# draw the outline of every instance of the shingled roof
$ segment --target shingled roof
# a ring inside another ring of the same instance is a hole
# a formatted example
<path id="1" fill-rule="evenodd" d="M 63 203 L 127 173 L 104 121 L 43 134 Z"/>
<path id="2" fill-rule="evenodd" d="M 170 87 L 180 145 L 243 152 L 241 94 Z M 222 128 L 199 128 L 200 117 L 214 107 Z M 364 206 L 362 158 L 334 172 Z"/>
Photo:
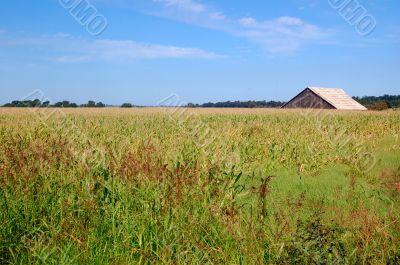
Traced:
<path id="1" fill-rule="evenodd" d="M 368 110 L 348 95 L 346 93 L 343 89 L 335 88 L 325 88 L 313 87 L 309 87 L 309 89 L 318 95 L 329 103 L 337 109 L 342 110 Z"/>
<path id="2" fill-rule="evenodd" d="M 343 89 L 335 88 L 306 87 L 301 93 L 285 104 L 282 108 L 320 108 L 327 109 L 350 110 L 368 110 L 348 95 L 346 93 Z"/>

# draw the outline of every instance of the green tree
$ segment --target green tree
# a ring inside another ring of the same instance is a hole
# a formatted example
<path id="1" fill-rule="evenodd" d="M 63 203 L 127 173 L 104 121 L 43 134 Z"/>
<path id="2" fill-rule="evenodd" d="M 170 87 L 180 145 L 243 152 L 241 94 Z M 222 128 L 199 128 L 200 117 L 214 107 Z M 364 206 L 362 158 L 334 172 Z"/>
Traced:
<path id="1" fill-rule="evenodd" d="M 380 111 L 389 109 L 390 107 L 389 103 L 386 101 L 380 101 L 378 102 L 377 102 L 373 104 L 368 108 L 371 110 L 375 110 Z"/>
<path id="2" fill-rule="evenodd" d="M 103 108 L 107 106 L 104 104 L 105 103 L 99 102 L 95 104 L 95 107 L 98 108 Z"/>
<path id="3" fill-rule="evenodd" d="M 130 103 L 123 103 L 121 106 L 121 108 L 131 108 L 134 106 Z"/>

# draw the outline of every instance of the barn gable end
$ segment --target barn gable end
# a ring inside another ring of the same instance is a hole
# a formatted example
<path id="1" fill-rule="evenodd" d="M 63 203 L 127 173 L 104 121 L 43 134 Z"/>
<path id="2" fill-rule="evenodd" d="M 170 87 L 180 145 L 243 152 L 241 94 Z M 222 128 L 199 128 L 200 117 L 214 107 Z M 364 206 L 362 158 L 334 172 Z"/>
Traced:
<path id="1" fill-rule="evenodd" d="M 290 101 L 283 106 L 281 107 L 284 108 L 292 108 L 294 109 L 299 108 L 308 109 L 306 108 L 323 109 L 335 109 L 334 106 L 325 100 L 308 88 L 304 90 Z"/>

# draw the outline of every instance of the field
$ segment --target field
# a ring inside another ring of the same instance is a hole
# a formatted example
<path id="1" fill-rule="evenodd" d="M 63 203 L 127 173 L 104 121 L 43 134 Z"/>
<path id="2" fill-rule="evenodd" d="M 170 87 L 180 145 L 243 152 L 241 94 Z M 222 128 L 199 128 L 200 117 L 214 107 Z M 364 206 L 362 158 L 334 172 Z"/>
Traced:
<path id="1" fill-rule="evenodd" d="M 157 109 L 45 110 L 0 108 L 0 264 L 400 264 L 400 111 L 364 112 L 256 110 L 228 109 Z"/>

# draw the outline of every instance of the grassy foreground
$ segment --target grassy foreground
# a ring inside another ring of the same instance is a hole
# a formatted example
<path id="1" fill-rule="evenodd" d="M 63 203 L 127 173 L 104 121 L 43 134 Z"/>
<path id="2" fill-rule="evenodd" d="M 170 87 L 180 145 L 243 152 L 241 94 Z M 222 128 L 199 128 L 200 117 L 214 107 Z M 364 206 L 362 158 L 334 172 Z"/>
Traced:
<path id="1" fill-rule="evenodd" d="M 26 110 L 0 109 L 0 264 L 400 264 L 400 112 L 341 112 L 254 110 L 192 110 L 156 109 L 124 110 Z"/>

